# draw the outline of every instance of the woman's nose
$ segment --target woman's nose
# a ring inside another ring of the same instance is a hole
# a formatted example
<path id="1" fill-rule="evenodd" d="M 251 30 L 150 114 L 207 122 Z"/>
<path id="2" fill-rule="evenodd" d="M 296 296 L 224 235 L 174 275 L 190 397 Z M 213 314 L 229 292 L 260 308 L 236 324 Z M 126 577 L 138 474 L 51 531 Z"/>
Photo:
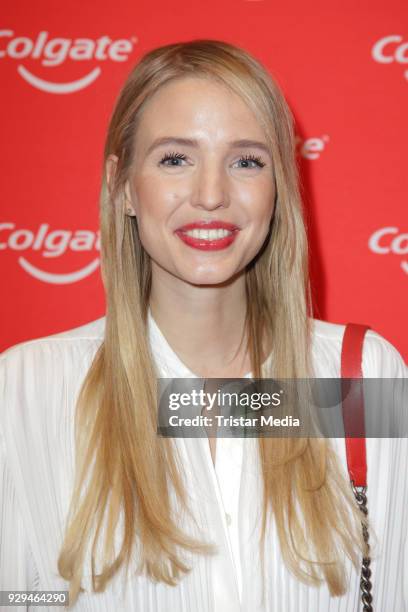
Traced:
<path id="1" fill-rule="evenodd" d="M 224 168 L 217 163 L 213 162 L 208 162 L 200 167 L 195 175 L 191 202 L 194 207 L 209 210 L 215 209 L 228 206 L 229 201 L 228 190 L 228 179 Z"/>

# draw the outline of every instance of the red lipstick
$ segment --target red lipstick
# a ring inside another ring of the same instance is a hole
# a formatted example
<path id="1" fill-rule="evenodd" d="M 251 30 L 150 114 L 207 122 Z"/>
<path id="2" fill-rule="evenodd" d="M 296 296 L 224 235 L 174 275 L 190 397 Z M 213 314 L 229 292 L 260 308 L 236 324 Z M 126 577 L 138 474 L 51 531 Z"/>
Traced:
<path id="1" fill-rule="evenodd" d="M 175 231 L 175 233 L 184 243 L 193 248 L 201 250 L 218 250 L 226 248 L 233 243 L 240 229 L 237 225 L 223 221 L 212 220 L 210 221 L 197 221 L 182 226 Z M 209 239 L 196 237 L 187 234 L 186 232 L 194 229 L 205 230 L 211 230 L 224 229 L 232 233 L 220 238 Z"/>

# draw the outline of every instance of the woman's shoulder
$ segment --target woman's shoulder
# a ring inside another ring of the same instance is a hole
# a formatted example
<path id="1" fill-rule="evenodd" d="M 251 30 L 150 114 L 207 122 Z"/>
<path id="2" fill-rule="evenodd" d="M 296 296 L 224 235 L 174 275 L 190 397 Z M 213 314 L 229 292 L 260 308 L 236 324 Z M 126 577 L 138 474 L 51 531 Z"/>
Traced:
<path id="1" fill-rule="evenodd" d="M 366 333 L 363 346 L 362 372 L 365 377 L 400 378 L 406 378 L 408 374 L 408 368 L 397 348 L 387 339 L 373 329 L 369 329 Z M 341 347 L 346 325 L 334 323 L 318 319 L 312 319 L 312 352 L 317 372 L 316 376 L 322 376 L 338 377 L 340 373 Z"/>
<path id="2" fill-rule="evenodd" d="M 39 431 L 43 432 L 43 436 L 53 440 L 61 422 L 71 423 L 73 408 L 81 386 L 95 354 L 103 339 L 104 327 L 104 319 L 102 318 L 81 326 L 54 334 L 22 342 L 7 349 L 0 355 L 0 429 L 8 436 L 9 452 L 13 452 L 13 439 L 21 439 L 31 447 Z"/>
<path id="3" fill-rule="evenodd" d="M 33 366 L 40 366 L 43 360 L 52 360 L 80 352 L 88 352 L 96 349 L 102 341 L 104 336 L 105 316 L 83 325 L 49 335 L 24 341 L 9 347 L 0 354 L 0 361 L 4 367 L 15 367 L 22 364 L 27 361 L 31 361 Z"/>
<path id="4" fill-rule="evenodd" d="M 5 350 L 0 356 L 0 421 L 11 415 L 11 419 L 32 418 L 39 415 L 56 414 L 63 404 L 69 406 L 73 404 L 82 382 L 103 339 L 104 319 L 102 318 L 84 325 L 57 333 L 19 343 Z"/>

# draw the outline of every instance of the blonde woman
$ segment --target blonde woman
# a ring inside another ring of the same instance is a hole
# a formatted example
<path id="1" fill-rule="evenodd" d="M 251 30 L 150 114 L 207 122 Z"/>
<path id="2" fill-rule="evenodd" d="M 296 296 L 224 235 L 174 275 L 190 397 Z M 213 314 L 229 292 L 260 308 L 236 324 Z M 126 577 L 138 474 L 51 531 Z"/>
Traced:
<path id="1" fill-rule="evenodd" d="M 351 492 L 344 456 L 344 439 L 285 439 L 164 438 L 157 435 L 156 377 L 194 378 L 280 377 L 284 378 L 339 377 L 343 326 L 314 320 L 311 312 L 306 241 L 295 161 L 292 117 L 280 91 L 263 66 L 246 51 L 221 41 L 199 40 L 156 48 L 144 56 L 128 77 L 113 112 L 106 143 L 101 201 L 102 272 L 107 302 L 107 317 L 68 332 L 19 344 L 2 355 L 1 447 L 0 586 L 3 590 L 70 590 L 70 607 L 79 611 L 136 610 L 143 612 L 331 612 L 358 611 L 360 566 L 364 545 L 361 534 L 361 515 Z M 407 445 L 403 439 L 367 439 L 371 526 L 379 542 L 378 556 L 373 559 L 373 604 L 375 611 L 408 610 L 407 565 Z M 387 340 L 370 330 L 364 343 L 363 374 L 368 377 L 405 377 L 407 372 L 401 356 Z"/>

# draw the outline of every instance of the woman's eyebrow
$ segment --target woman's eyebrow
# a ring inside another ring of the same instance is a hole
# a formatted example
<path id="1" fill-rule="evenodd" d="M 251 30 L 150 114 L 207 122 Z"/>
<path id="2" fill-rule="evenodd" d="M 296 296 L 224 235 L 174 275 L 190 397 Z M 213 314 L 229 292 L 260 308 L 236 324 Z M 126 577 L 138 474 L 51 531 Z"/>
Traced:
<path id="1" fill-rule="evenodd" d="M 198 148 L 199 144 L 197 140 L 188 138 L 174 137 L 168 136 L 170 137 L 161 137 L 154 140 L 147 150 L 146 155 L 150 154 L 157 147 L 165 145 L 177 145 L 188 146 Z M 270 150 L 266 143 L 251 139 L 241 139 L 228 142 L 227 145 L 232 148 L 257 148 L 270 155 Z"/>

